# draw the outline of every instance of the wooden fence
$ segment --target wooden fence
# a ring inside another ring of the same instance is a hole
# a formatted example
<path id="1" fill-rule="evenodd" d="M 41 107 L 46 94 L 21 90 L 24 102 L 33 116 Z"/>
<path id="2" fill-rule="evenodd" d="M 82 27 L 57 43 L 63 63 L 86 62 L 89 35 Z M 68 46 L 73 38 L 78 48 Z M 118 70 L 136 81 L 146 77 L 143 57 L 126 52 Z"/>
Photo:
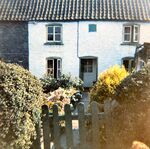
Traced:
<path id="1" fill-rule="evenodd" d="M 64 116 L 59 116 L 58 113 L 58 109 L 57 105 L 53 105 L 53 115 L 50 115 L 49 112 L 48 108 L 46 105 L 42 107 L 42 127 L 40 126 L 37 127 L 37 139 L 35 143 L 35 147 L 33 148 L 40 149 L 41 149 L 41 145 L 40 140 L 41 132 L 40 132 L 42 129 L 42 135 L 44 147 L 43 149 L 51 149 L 50 145 L 52 141 L 54 145 L 53 149 L 62 149 L 61 147 L 60 138 L 61 134 L 60 127 L 60 123 L 61 121 L 65 121 L 65 126 L 66 146 L 68 146 L 64 149 L 91 149 L 91 147 L 95 149 L 103 149 L 100 145 L 100 135 L 99 130 L 100 132 L 100 126 L 102 126 L 105 122 L 107 142 L 108 146 L 105 148 L 110 149 L 109 144 L 109 138 L 111 131 L 111 113 L 110 115 L 113 106 L 112 102 L 108 100 L 108 101 L 105 102 L 104 106 L 104 110 L 103 112 L 99 112 L 99 107 L 98 103 L 94 102 L 91 105 L 91 112 L 89 113 L 85 113 L 84 105 L 83 103 L 79 103 L 77 107 L 78 113 L 77 115 L 73 115 L 71 111 L 70 105 L 65 105 L 65 110 L 64 108 L 65 113 Z M 72 120 L 78 120 L 79 131 L 79 135 L 80 141 L 79 145 L 75 147 L 74 144 L 73 139 Z M 86 137 L 88 132 L 85 126 L 87 121 L 90 122 L 91 129 L 90 138 L 93 138 L 92 139 L 91 143 L 88 143 Z"/>

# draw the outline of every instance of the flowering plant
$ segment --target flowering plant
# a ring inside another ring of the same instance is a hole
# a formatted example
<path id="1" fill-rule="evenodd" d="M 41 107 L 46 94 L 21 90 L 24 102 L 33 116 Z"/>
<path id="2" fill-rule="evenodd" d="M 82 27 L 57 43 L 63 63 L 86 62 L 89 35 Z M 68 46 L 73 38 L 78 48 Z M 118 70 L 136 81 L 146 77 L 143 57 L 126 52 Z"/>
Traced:
<path id="1" fill-rule="evenodd" d="M 106 99 L 113 96 L 115 93 L 116 88 L 129 74 L 124 67 L 125 66 L 120 67 L 119 65 L 113 65 L 115 66 L 111 67 L 107 70 L 100 74 L 99 78 L 97 82 L 93 87 L 90 92 L 90 97 L 91 101 L 96 101 L 101 103 L 101 102 L 103 103 L 105 99 Z"/>
<path id="2" fill-rule="evenodd" d="M 62 88 L 58 88 L 58 89 L 52 92 L 49 92 L 49 93 L 45 95 L 45 104 L 48 105 L 50 113 L 54 112 L 53 111 L 52 107 L 53 107 L 54 104 L 58 105 L 59 114 L 62 115 L 64 114 L 64 108 L 65 104 L 71 104 L 71 97 L 76 93 L 76 89 L 74 88 L 67 89 L 67 90 Z"/>

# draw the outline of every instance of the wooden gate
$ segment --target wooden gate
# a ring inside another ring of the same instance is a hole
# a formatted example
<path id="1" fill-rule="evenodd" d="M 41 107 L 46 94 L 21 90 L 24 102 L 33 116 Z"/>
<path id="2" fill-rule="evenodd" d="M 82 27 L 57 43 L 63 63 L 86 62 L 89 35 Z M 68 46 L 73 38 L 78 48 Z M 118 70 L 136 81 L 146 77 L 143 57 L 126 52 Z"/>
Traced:
<path id="1" fill-rule="evenodd" d="M 59 116 L 58 113 L 58 109 L 57 105 L 53 105 L 53 115 L 50 115 L 49 112 L 48 108 L 45 104 L 42 108 L 42 127 L 37 126 L 37 139 L 35 145 L 36 143 L 36 149 L 62 149 L 60 141 L 61 132 L 60 131 L 60 122 L 64 121 L 65 125 L 66 146 L 66 148 L 64 149 L 92 149 L 90 148 L 97 149 L 101 149 L 100 142 L 100 135 L 99 130 L 100 132 L 100 126 L 101 126 L 105 123 L 106 130 L 107 144 L 109 145 L 109 139 L 111 127 L 111 117 L 110 113 L 111 109 L 111 103 L 110 101 L 106 101 L 104 105 L 104 112 L 99 112 L 99 107 L 98 103 L 94 102 L 92 102 L 91 107 L 91 112 L 89 113 L 85 113 L 84 105 L 83 103 L 79 103 L 77 107 L 78 113 L 77 115 L 72 114 L 71 109 L 69 104 L 65 105 L 65 110 L 64 108 L 65 113 L 63 116 Z M 73 120 L 77 120 L 78 123 L 79 139 L 80 140 L 78 146 L 74 146 L 73 138 L 73 134 L 72 123 Z M 90 122 L 91 129 L 90 138 L 92 138 L 91 142 L 89 143 L 86 138 L 88 130 L 86 128 L 86 122 Z M 40 138 L 41 134 L 40 130 L 42 130 L 43 146 L 42 148 L 41 146 L 41 142 Z M 110 149 L 110 147 L 108 146 L 105 148 Z M 53 147 L 51 147 L 51 144 L 53 144 Z"/>

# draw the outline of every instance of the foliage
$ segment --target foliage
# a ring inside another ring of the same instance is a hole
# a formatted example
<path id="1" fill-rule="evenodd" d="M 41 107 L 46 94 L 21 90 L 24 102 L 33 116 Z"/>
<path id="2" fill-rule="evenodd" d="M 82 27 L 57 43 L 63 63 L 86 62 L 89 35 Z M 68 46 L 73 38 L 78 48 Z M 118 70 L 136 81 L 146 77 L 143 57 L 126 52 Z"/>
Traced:
<path id="1" fill-rule="evenodd" d="M 27 149 L 31 147 L 29 146 L 33 143 L 30 141 L 34 139 L 36 135 L 35 130 L 35 125 L 38 121 L 40 117 L 40 108 L 43 103 L 42 91 L 42 87 L 40 83 L 35 77 L 31 75 L 31 73 L 21 67 L 22 66 L 11 64 L 7 64 L 3 62 L 0 61 L 0 116 L 0 145 L 2 148 Z"/>
<path id="2" fill-rule="evenodd" d="M 69 75 L 62 75 L 58 80 L 50 76 L 46 76 L 46 74 L 44 77 L 40 79 L 42 83 L 45 94 L 46 93 L 53 91 L 59 88 L 60 87 L 66 89 L 68 89 L 72 87 L 76 88 L 78 90 L 82 91 L 83 89 L 83 81 L 80 79 L 76 77 L 74 78 Z"/>
<path id="3" fill-rule="evenodd" d="M 150 65 L 146 65 L 143 69 L 139 71 L 134 73 L 123 80 L 119 86 L 117 87 L 116 92 L 113 97 L 113 98 L 117 100 L 120 104 L 112 113 L 111 115 L 113 120 L 112 119 L 112 124 L 113 128 L 111 129 L 111 133 L 113 140 L 113 144 L 116 144 L 118 148 L 127 149 L 125 148 L 130 148 L 132 142 L 136 140 L 141 141 L 150 146 L 150 117 L 149 118 L 150 112 Z"/>
<path id="4" fill-rule="evenodd" d="M 129 102 L 130 103 L 122 103 L 112 112 L 111 117 L 112 117 L 111 124 L 112 124 L 111 133 L 112 142 L 111 143 L 118 147 L 123 149 L 130 148 L 132 142 L 136 140 L 142 141 L 148 145 L 150 145 L 150 135 L 149 131 L 150 127 L 149 128 L 150 118 L 149 120 L 150 110 L 149 112 L 150 105 L 149 107 L 150 102 L 134 101 L 133 103 Z"/>
<path id="5" fill-rule="evenodd" d="M 59 114 L 62 115 L 64 114 L 64 108 L 65 104 L 70 104 L 71 102 L 70 100 L 72 96 L 76 93 L 76 89 L 74 88 L 67 89 L 59 88 L 58 89 L 45 95 L 45 104 L 48 105 L 50 112 L 51 113 L 53 112 L 52 108 L 54 104 L 57 104 L 59 109 Z"/>
<path id="6" fill-rule="evenodd" d="M 136 72 L 129 76 L 125 79 L 122 82 L 116 89 L 116 92 L 113 97 L 114 98 L 119 102 L 125 102 L 125 101 L 129 102 L 135 100 L 135 101 L 139 101 L 141 100 L 146 101 L 150 100 L 150 65 L 146 65 L 148 66 L 143 67 L 143 69 L 137 72 Z"/>
<path id="7" fill-rule="evenodd" d="M 100 74 L 98 81 L 93 87 L 90 92 L 90 97 L 91 101 L 96 101 L 101 103 L 106 99 L 109 97 L 113 97 L 111 96 L 114 95 L 116 87 L 120 84 L 123 79 L 128 76 L 128 73 L 123 66 L 121 67 L 118 65 L 114 65 L 116 66 L 111 67 L 107 70 L 104 72 Z"/>

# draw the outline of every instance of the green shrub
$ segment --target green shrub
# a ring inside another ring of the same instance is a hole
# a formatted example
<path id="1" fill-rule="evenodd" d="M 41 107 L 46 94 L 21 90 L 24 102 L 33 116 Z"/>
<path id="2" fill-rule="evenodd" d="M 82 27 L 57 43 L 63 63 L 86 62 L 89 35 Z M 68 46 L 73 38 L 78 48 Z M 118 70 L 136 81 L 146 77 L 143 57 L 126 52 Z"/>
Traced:
<path id="1" fill-rule="evenodd" d="M 146 65 L 148 66 L 143 67 L 143 69 L 137 72 L 135 72 L 131 75 L 124 79 L 121 83 L 116 89 L 116 92 L 113 97 L 114 98 L 119 102 L 126 102 L 124 101 L 130 102 L 143 100 L 144 101 L 149 101 L 150 99 L 150 65 Z"/>
<path id="2" fill-rule="evenodd" d="M 136 141 L 141 141 L 150 146 L 150 124 L 149 126 L 150 120 L 150 116 L 149 118 L 150 112 L 150 65 L 146 65 L 141 71 L 135 72 L 128 76 L 124 79 L 121 82 L 116 88 L 112 97 L 112 99 L 114 99 L 118 101 L 119 105 L 114 109 L 111 111 L 110 120 L 111 123 L 110 130 L 109 140 L 108 141 L 107 138 L 106 133 L 105 135 L 106 129 L 105 124 L 103 129 L 101 128 L 100 127 L 101 145 L 102 145 L 108 142 L 109 141 L 109 144 L 113 149 L 127 149 L 131 148 L 132 142 L 138 140 Z M 90 127 L 91 127 L 89 124 L 88 129 L 91 130 Z M 90 132 L 88 137 L 92 135 Z"/>
<path id="3" fill-rule="evenodd" d="M 42 91 L 42 87 L 40 83 L 35 77 L 31 75 L 31 73 L 24 69 L 20 66 L 12 64 L 7 64 L 3 62 L 0 61 L 0 147 L 4 148 L 21 149 L 28 149 L 32 143 L 32 141 L 35 137 L 36 136 L 35 129 L 35 125 L 38 121 L 40 117 L 41 107 L 43 103 Z"/>
<path id="4" fill-rule="evenodd" d="M 69 75 L 65 75 L 63 74 L 58 80 L 50 76 L 46 76 L 46 75 L 42 78 L 40 79 L 42 83 L 45 94 L 46 93 L 53 91 L 59 88 L 60 87 L 66 89 L 72 88 L 73 87 L 77 89 L 78 90 L 82 91 L 83 89 L 83 81 L 80 79 L 76 77 L 74 78 Z"/>
<path id="5" fill-rule="evenodd" d="M 128 72 L 126 71 L 124 67 L 120 67 L 119 65 L 114 65 L 116 66 L 111 67 L 107 70 L 104 72 L 100 74 L 98 81 L 93 87 L 90 92 L 90 100 L 92 101 L 96 101 L 100 103 L 104 103 L 102 102 L 109 97 L 113 97 L 111 96 L 114 95 L 116 87 L 120 84 L 123 79 L 128 76 Z"/>
<path id="6" fill-rule="evenodd" d="M 138 140 L 136 141 L 141 141 L 145 143 L 149 146 L 150 146 L 150 117 L 149 118 L 150 112 L 150 65 L 146 65 L 148 66 L 143 67 L 143 69 L 137 72 L 135 72 L 127 77 L 118 85 L 112 98 L 113 98 L 118 101 L 119 105 L 119 106 L 114 109 L 111 114 L 111 119 L 112 117 L 111 123 L 112 127 L 111 128 L 111 134 L 112 142 L 111 142 L 115 147 L 112 148 L 117 148 L 126 149 L 130 148 L 133 141 Z"/>

